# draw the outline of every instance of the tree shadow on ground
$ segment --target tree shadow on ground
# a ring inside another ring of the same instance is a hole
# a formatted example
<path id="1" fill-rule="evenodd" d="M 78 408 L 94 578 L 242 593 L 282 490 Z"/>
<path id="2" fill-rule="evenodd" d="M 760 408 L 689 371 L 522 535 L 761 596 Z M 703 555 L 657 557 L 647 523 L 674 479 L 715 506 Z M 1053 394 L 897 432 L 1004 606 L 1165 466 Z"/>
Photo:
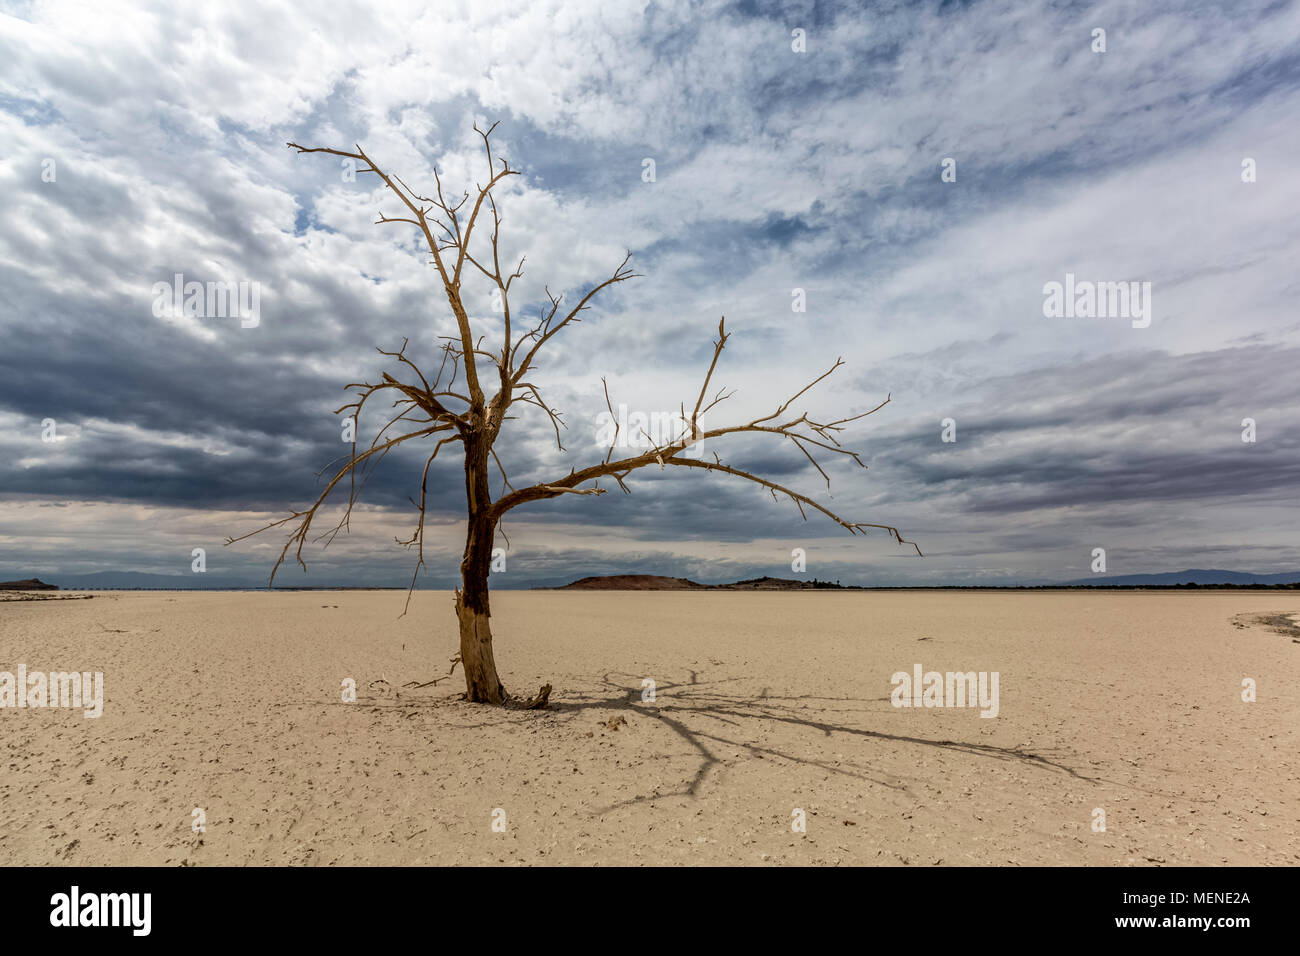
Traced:
<path id="1" fill-rule="evenodd" d="M 697 755 L 700 763 L 689 780 L 680 790 L 619 802 L 601 812 L 666 796 L 696 797 L 709 775 L 728 763 L 721 751 L 728 747 L 762 759 L 774 758 L 864 780 L 906 793 L 907 786 L 837 761 L 825 760 L 792 751 L 793 747 L 768 747 L 746 738 L 745 727 L 762 721 L 811 731 L 827 738 L 837 733 L 855 738 L 925 747 L 992 760 L 1009 761 L 1091 783 L 1100 782 L 1066 765 L 1059 758 L 1021 748 L 947 739 L 936 739 L 871 730 L 858 725 L 869 715 L 879 715 L 880 709 L 869 705 L 889 702 L 889 698 L 854 698 L 770 695 L 765 687 L 758 695 L 733 692 L 723 686 L 742 680 L 738 677 L 701 681 L 697 672 L 689 670 L 690 680 L 684 683 L 660 682 L 655 686 L 655 702 L 643 701 L 639 687 L 628 687 L 628 680 L 639 686 L 641 677 L 623 674 L 605 673 L 591 692 L 566 692 L 552 700 L 549 713 L 564 720 L 595 710 L 614 710 L 656 721 L 669 729 Z"/>
<path id="2" fill-rule="evenodd" d="M 434 716 L 463 730 L 518 728 L 523 723 L 560 730 L 598 712 L 614 713 L 614 719 L 652 720 L 663 725 L 686 745 L 699 762 L 682 788 L 639 796 L 601 809 L 602 814 L 630 805 L 676 796 L 696 798 L 710 775 L 735 763 L 724 754 L 727 747 L 756 759 L 774 759 L 850 777 L 904 793 L 912 792 L 907 784 L 845 761 L 820 759 L 790 746 L 766 746 L 752 739 L 764 725 L 777 725 L 809 731 L 827 739 L 838 733 L 846 737 L 932 749 L 939 752 L 1012 763 L 1086 784 L 1105 785 L 1208 804 L 1211 800 L 1083 773 L 1068 765 L 1058 748 L 1009 747 L 964 740 L 925 737 L 874 730 L 866 726 L 893 712 L 877 705 L 889 703 L 890 697 L 864 698 L 771 694 L 766 686 L 757 693 L 745 693 L 726 687 L 749 679 L 741 676 L 701 680 L 698 671 L 688 669 L 685 682 L 657 681 L 655 702 L 642 701 L 641 675 L 608 672 L 585 683 L 590 689 L 577 689 L 571 677 L 552 697 L 548 709 L 523 710 L 468 703 L 449 685 L 410 684 L 375 694 L 375 683 L 358 694 L 356 703 L 334 703 L 329 706 L 406 719 Z M 320 708 L 320 701 L 291 701 L 271 706 Z"/>

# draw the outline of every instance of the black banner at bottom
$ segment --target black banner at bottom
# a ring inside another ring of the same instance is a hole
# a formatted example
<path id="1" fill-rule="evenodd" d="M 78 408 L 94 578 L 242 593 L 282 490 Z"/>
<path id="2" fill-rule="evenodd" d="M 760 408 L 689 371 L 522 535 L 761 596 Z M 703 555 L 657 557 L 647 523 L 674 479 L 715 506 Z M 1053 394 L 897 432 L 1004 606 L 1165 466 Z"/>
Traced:
<path id="1" fill-rule="evenodd" d="M 30 938 L 82 942 L 115 939 L 123 943 L 246 940 L 339 944 L 358 933 L 455 932 L 486 920 L 494 935 L 572 932 L 633 941 L 645 933 L 661 934 L 666 923 L 688 925 L 701 936 L 744 937 L 771 933 L 773 922 L 796 921 L 800 935 L 819 924 L 828 932 L 880 932 L 896 940 L 999 941 L 1088 938 L 1203 939 L 1230 945 L 1257 930 L 1280 932 L 1289 921 L 1281 909 L 1294 874 L 1287 870 L 1242 868 L 1116 869 L 1022 868 L 765 869 L 613 868 L 552 870 L 372 868 L 0 868 L 0 905 L 6 942 Z"/>

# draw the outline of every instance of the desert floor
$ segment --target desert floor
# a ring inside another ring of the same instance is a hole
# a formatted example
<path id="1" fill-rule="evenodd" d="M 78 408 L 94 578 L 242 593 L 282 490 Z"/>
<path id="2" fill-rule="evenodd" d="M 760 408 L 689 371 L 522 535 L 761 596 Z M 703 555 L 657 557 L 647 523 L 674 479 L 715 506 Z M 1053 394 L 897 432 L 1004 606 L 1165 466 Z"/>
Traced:
<path id="1" fill-rule="evenodd" d="M 492 600 L 497 659 L 508 690 L 531 696 L 544 681 L 555 685 L 549 711 L 512 711 L 462 703 L 461 673 L 424 691 L 402 691 L 400 685 L 445 674 L 458 645 L 450 594 L 418 592 L 404 618 L 402 592 L 101 593 L 88 600 L 0 603 L 0 669 L 103 671 L 106 704 L 99 720 L 68 710 L 0 709 L 0 863 L 9 864 L 1045 864 L 1297 864 L 1300 849 L 1300 641 L 1254 616 L 1300 614 L 1296 593 L 599 593 L 499 591 Z M 998 671 L 1000 714 L 987 720 L 975 709 L 901 709 L 890 705 L 890 676 L 919 663 L 929 671 Z M 341 701 L 344 678 L 356 680 L 358 702 Z M 1257 681 L 1257 701 L 1242 702 L 1244 678 Z M 206 832 L 191 832 L 194 808 L 206 813 Z M 641 701 L 644 678 L 656 681 L 654 703 Z M 791 831 L 796 808 L 806 815 L 806 834 Z M 1106 830 L 1093 832 L 1094 808 L 1104 809 Z"/>

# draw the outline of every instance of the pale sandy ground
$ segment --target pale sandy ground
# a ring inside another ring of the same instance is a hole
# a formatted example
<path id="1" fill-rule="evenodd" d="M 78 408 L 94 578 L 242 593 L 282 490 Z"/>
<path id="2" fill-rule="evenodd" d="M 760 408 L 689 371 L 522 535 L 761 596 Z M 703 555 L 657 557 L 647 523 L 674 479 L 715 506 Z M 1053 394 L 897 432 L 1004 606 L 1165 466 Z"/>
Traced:
<path id="1" fill-rule="evenodd" d="M 0 862 L 7 864 L 535 864 L 1295 864 L 1300 861 L 1300 642 L 1261 626 L 1234 627 L 1239 614 L 1300 613 L 1297 593 L 982 593 L 754 594 L 498 592 L 493 599 L 497 654 L 508 689 L 531 695 L 544 680 L 556 685 L 551 712 L 511 712 L 460 703 L 460 676 L 414 695 L 374 697 L 365 688 L 378 677 L 396 684 L 444 673 L 456 646 L 450 594 L 419 593 L 404 619 L 400 593 L 105 593 L 85 601 L 0 603 L 0 668 L 103 670 L 106 713 L 96 721 L 68 711 L 0 710 Z M 890 674 L 919 662 L 928 670 L 997 670 L 1001 716 L 982 720 L 976 710 L 898 710 L 889 705 Z M 342 704 L 340 682 L 355 677 L 363 700 Z M 807 835 L 790 832 L 793 808 L 807 811 Z M 642 677 L 657 681 L 657 703 L 641 703 Z M 1241 702 L 1242 678 L 1258 681 L 1258 702 Z M 190 832 L 194 807 L 206 809 L 207 833 Z M 1107 832 L 1090 829 L 1096 807 L 1107 811 Z M 494 808 L 505 810 L 506 832 L 490 828 Z"/>

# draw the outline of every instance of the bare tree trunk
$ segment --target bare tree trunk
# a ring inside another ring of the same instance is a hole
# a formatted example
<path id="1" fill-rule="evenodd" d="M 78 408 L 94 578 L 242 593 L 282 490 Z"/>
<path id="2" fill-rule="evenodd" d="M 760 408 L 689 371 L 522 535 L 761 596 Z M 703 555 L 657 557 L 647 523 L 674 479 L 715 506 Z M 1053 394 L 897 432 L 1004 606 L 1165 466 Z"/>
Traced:
<path id="1" fill-rule="evenodd" d="M 459 624 L 461 661 L 466 681 L 467 701 L 502 704 L 508 696 L 499 679 L 493 654 L 490 616 L 488 579 L 492 556 L 495 524 L 488 513 L 491 505 L 488 483 L 488 464 L 489 446 L 481 435 L 472 434 L 466 441 L 465 473 L 468 508 L 467 542 L 461 566 L 462 588 L 456 591 L 455 606 Z"/>

